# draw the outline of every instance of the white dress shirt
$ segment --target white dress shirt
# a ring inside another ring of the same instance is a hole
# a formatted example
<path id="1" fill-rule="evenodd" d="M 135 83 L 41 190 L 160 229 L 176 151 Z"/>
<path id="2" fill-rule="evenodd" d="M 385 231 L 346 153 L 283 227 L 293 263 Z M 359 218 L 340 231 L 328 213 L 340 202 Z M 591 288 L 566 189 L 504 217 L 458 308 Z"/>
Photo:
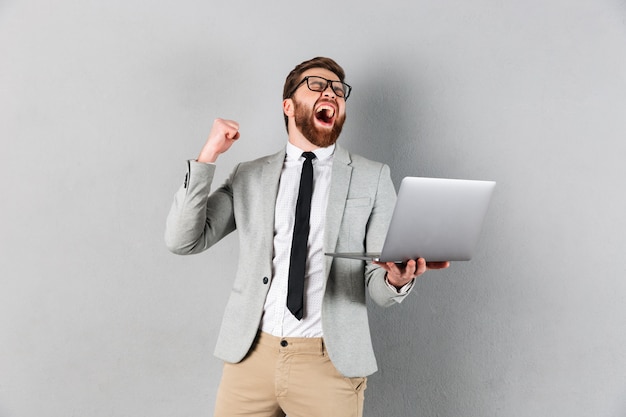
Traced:
<path id="1" fill-rule="evenodd" d="M 324 271 L 325 257 L 323 249 L 326 210 L 331 180 L 332 165 L 335 146 L 315 150 L 316 157 L 313 161 L 313 191 L 311 203 L 310 228 L 308 243 L 308 252 L 305 275 L 304 315 L 301 321 L 297 320 L 287 308 L 286 303 L 288 284 L 288 275 L 296 204 L 298 196 L 300 179 L 304 159 L 302 150 L 288 142 L 277 195 L 275 211 L 273 273 L 271 284 L 265 303 L 263 318 L 260 327 L 262 331 L 280 337 L 322 337 L 321 309 L 324 292 L 325 270 Z"/>
<path id="2" fill-rule="evenodd" d="M 302 320 L 296 319 L 286 306 L 288 287 L 288 278 L 295 213 L 302 167 L 305 159 L 302 155 L 304 151 L 288 142 L 286 148 L 286 155 L 281 174 L 275 208 L 273 274 L 270 288 L 264 304 L 264 312 L 260 327 L 262 331 L 280 337 L 323 337 L 321 311 L 324 292 L 325 272 L 324 268 L 325 258 L 323 247 L 324 243 L 325 218 L 331 179 L 333 157 L 335 145 L 314 150 L 316 157 L 313 161 L 313 191 L 311 203 L 310 226 L 307 261 L 305 274 L 304 313 Z M 399 289 L 395 288 L 385 279 L 388 286 L 400 294 L 404 294 L 412 287 L 414 280 Z"/>

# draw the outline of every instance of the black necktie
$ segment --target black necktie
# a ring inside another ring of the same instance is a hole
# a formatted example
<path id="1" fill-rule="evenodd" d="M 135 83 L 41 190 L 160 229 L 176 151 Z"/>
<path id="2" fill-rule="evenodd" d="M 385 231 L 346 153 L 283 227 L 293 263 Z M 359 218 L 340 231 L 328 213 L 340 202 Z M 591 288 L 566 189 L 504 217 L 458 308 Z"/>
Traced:
<path id="1" fill-rule="evenodd" d="M 306 158 L 303 164 L 300 182 L 299 192 L 296 206 L 294 228 L 292 242 L 289 272 L 287 303 L 287 307 L 298 320 L 302 320 L 303 314 L 304 282 L 306 265 L 307 251 L 307 245 L 309 233 L 309 221 L 311 206 L 311 200 L 313 188 L 313 171 L 312 160 L 317 156 L 312 152 L 305 152 L 301 155 Z"/>

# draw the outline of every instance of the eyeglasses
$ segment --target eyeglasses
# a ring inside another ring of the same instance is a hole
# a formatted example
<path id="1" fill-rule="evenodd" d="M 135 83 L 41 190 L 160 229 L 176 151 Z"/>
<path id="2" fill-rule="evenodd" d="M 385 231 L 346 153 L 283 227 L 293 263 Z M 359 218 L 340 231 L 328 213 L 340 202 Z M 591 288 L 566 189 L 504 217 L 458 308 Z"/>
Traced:
<path id="1" fill-rule="evenodd" d="M 349 96 L 352 88 L 347 84 L 341 81 L 335 81 L 326 79 L 322 77 L 316 76 L 307 76 L 302 79 L 302 81 L 296 85 L 288 96 L 291 97 L 300 86 L 306 82 L 308 88 L 312 91 L 317 92 L 321 92 L 325 91 L 330 84 L 332 90 L 336 96 L 344 99 L 346 101 Z"/>

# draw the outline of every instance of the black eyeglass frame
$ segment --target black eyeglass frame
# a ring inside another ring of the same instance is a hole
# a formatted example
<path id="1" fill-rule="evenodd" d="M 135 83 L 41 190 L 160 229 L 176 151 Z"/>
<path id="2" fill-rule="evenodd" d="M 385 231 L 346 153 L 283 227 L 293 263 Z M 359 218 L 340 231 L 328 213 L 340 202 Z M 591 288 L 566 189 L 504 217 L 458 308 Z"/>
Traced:
<path id="1" fill-rule="evenodd" d="M 326 90 L 330 85 L 332 90 L 337 96 L 343 98 L 345 102 L 351 93 L 352 87 L 348 84 L 342 81 L 336 80 L 329 80 L 323 77 L 319 76 L 306 76 L 293 88 L 291 92 L 287 97 L 290 99 L 300 86 L 306 82 L 307 88 L 311 91 L 318 92 L 322 92 Z M 308 81 L 311 78 L 315 78 L 325 80 L 326 84 L 323 89 L 318 91 L 311 88 Z M 334 83 L 339 83 L 344 87 L 345 95 L 342 97 L 336 94 L 336 90 L 332 87 Z"/>

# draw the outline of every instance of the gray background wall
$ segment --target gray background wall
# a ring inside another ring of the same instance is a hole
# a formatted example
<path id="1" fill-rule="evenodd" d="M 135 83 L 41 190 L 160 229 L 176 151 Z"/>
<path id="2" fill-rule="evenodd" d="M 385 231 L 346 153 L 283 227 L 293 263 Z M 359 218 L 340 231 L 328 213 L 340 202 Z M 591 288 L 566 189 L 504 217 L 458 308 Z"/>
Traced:
<path id="1" fill-rule="evenodd" d="M 371 307 L 371 326 L 381 370 L 369 380 L 366 416 L 595 416 L 626 417 L 626 292 L 624 179 L 626 175 L 626 3 L 617 0 L 477 1 L 340 1 L 324 4 L 271 0 L 255 2 L 0 0 L 0 196 L 0 417 L 210 416 L 222 365 L 211 354 L 237 256 L 237 236 L 231 236 L 211 251 L 191 258 L 168 254 L 161 238 L 172 195 L 183 179 L 186 158 L 195 158 L 216 116 L 240 121 L 242 141 L 219 161 L 220 182 L 237 162 L 278 150 L 285 142 L 280 96 L 285 75 L 300 61 L 319 55 L 332 56 L 344 66 L 355 92 L 348 102 L 348 120 L 340 142 L 364 155 L 391 164 L 396 185 L 405 174 L 497 180 L 498 185 L 475 260 L 420 279 L 416 295 L 390 311 Z"/>

